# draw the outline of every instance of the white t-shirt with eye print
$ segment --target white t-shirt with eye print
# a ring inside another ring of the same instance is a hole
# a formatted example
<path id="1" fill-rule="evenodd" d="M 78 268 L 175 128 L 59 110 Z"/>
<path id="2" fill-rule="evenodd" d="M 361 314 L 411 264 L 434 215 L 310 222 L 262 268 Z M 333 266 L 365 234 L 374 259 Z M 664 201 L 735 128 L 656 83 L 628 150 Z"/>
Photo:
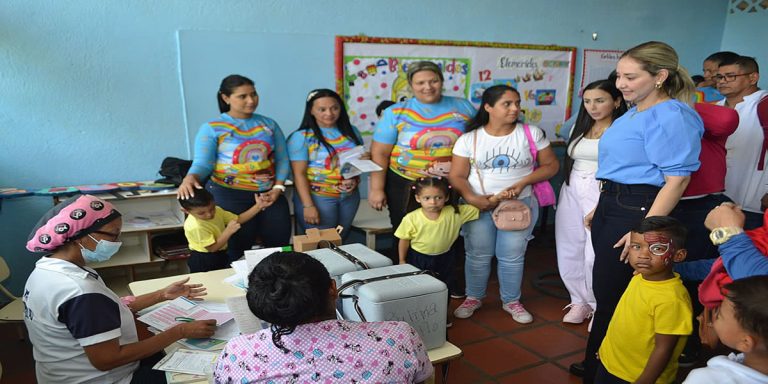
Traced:
<path id="1" fill-rule="evenodd" d="M 468 180 L 475 194 L 483 194 L 478 177 L 477 168 L 482 175 L 485 194 L 496 194 L 511 186 L 529 174 L 533 172 L 532 158 L 529 145 L 524 131 L 522 123 L 518 123 L 512 133 L 504 136 L 492 136 L 487 134 L 484 127 L 477 129 L 477 141 L 476 153 L 474 147 L 475 131 L 463 134 L 456 142 L 452 154 L 470 159 L 471 168 L 468 176 Z M 529 125 L 530 130 L 536 146 L 539 151 L 551 145 L 541 129 L 533 125 Z M 531 186 L 527 186 L 518 197 L 523 198 L 530 196 Z"/>

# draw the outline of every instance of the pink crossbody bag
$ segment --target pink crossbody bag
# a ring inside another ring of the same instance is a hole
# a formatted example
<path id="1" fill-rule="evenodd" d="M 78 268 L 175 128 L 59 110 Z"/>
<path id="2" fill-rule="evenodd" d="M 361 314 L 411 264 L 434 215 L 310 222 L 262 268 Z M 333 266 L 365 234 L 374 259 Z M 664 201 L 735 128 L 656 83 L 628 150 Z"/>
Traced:
<path id="1" fill-rule="evenodd" d="M 543 207 L 550 206 L 554 206 L 556 203 L 556 196 L 553 188 L 548 180 L 545 180 L 532 184 L 533 193 L 538 201 L 539 206 Z M 537 170 L 537 156 L 538 152 L 528 124 L 523 124 L 524 131 L 526 135 L 533 160 L 533 170 Z"/>
<path id="2" fill-rule="evenodd" d="M 527 229 L 531 223 L 531 211 L 529 206 L 518 200 L 503 200 L 497 206 L 492 213 L 492 218 L 497 229 L 507 231 L 514 231 Z M 483 194 L 487 194 L 484 188 L 482 177 L 476 161 L 476 150 L 478 137 L 476 129 L 473 136 L 474 145 L 473 152 L 473 159 L 474 165 L 480 184 L 480 188 Z"/>

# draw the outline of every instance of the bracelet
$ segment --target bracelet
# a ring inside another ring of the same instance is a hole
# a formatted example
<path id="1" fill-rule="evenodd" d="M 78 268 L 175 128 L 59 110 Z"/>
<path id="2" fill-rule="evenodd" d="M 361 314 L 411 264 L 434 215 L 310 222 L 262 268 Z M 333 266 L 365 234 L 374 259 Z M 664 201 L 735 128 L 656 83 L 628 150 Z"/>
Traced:
<path id="1" fill-rule="evenodd" d="M 309 208 L 313 208 L 316 206 L 312 205 L 307 205 L 302 207 L 305 209 Z"/>
<path id="2" fill-rule="evenodd" d="M 273 185 L 272 189 L 274 190 L 275 189 L 282 191 L 280 192 L 284 192 L 286 191 L 286 187 L 283 185 L 279 185 L 275 184 L 277 185 Z"/>

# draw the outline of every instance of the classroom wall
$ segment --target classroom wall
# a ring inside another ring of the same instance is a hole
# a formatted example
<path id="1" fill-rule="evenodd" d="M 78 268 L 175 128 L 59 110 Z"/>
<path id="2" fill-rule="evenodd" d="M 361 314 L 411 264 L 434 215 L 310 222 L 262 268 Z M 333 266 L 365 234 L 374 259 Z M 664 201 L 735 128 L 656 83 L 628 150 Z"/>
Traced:
<path id="1" fill-rule="evenodd" d="M 260 38 L 271 35 L 354 35 L 566 45 L 578 47 L 577 69 L 581 66 L 582 48 L 625 49 L 647 40 L 665 40 L 678 50 L 683 66 L 700 69 L 702 57 L 720 49 L 726 20 L 727 0 L 632 1 L 626 0 L 561 1 L 481 0 L 470 2 L 454 0 L 327 1 L 207 0 L 91 0 L 67 1 L 45 0 L 5 0 L 0 8 L 0 117 L 0 186 L 34 188 L 156 178 L 160 162 L 166 156 L 190 157 L 188 142 L 203 121 L 186 121 L 181 88 L 177 33 L 181 30 L 251 33 Z M 29 197 L 2 202 L 0 213 L 0 251 L 12 268 L 11 288 L 19 294 L 35 260 L 22 249 L 30 228 L 51 203 L 49 198 Z M 231 62 L 233 67 L 258 80 L 257 88 L 275 90 L 262 94 L 262 114 L 292 116 L 279 122 L 288 134 L 299 122 L 304 102 L 282 98 L 280 84 L 295 84 L 296 72 L 276 66 L 268 76 L 247 72 L 247 61 L 234 50 L 222 51 L 210 59 Z M 333 45 L 311 47 L 309 53 L 288 45 L 264 51 L 262 55 L 283 55 L 298 61 L 308 55 L 333 51 Z M 334 86 L 333 73 L 313 74 L 310 62 L 307 68 L 318 83 L 301 83 L 305 89 Z M 728 41 L 740 40 L 751 48 L 749 34 L 729 24 Z M 214 89 L 210 89 L 211 111 L 215 111 Z M 216 85 L 220 79 L 216 74 L 210 81 Z M 597 42 L 590 36 L 597 31 Z"/>
<path id="2" fill-rule="evenodd" d="M 758 0 L 744 0 L 745 5 L 735 4 L 729 4 L 722 40 L 721 50 L 733 51 L 742 55 L 754 57 L 762 69 L 762 76 L 757 84 L 763 89 L 768 88 L 768 3 Z M 759 3 L 767 4 L 765 6 L 759 5 Z"/>

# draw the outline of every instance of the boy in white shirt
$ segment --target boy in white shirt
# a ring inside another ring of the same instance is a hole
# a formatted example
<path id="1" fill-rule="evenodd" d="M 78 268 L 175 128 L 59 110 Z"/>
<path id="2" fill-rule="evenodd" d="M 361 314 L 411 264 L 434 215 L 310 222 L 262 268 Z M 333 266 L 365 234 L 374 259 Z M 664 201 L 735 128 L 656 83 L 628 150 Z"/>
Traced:
<path id="1" fill-rule="evenodd" d="M 768 383 L 768 307 L 765 299 L 768 294 L 768 276 L 764 275 L 739 279 L 726 286 L 725 299 L 715 313 L 712 325 L 718 337 L 723 344 L 742 353 L 738 354 L 732 353 L 728 356 L 715 356 L 707 362 L 707 367 L 693 370 L 683 384 L 749 384 Z"/>

